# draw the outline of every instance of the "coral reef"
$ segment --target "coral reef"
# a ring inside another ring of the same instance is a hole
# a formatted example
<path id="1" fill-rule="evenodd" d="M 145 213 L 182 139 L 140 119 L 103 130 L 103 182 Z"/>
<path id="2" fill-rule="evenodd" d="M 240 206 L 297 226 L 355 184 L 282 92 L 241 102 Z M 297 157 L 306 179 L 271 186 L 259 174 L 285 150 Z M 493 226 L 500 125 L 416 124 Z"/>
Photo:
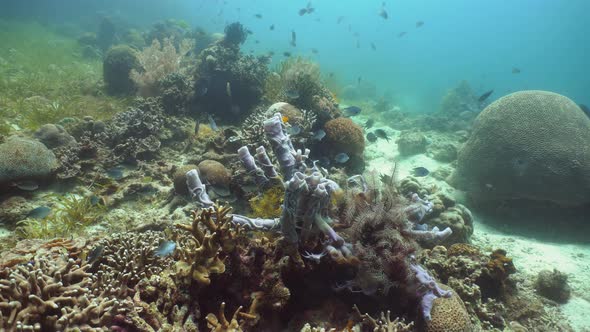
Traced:
<path id="1" fill-rule="evenodd" d="M 439 297 L 434 300 L 431 314 L 432 318 L 426 323 L 426 331 L 431 332 L 468 332 L 475 331 L 464 304 L 460 297 L 453 291 L 451 297 Z"/>
<path id="2" fill-rule="evenodd" d="M 567 275 L 555 269 L 553 271 L 545 270 L 540 271 L 535 281 L 535 288 L 540 295 L 559 303 L 566 303 L 569 299 L 571 295 L 571 289 L 567 282 Z"/>
<path id="3" fill-rule="evenodd" d="M 46 124 L 41 127 L 35 132 L 35 137 L 44 144 L 47 148 L 52 149 L 60 147 L 67 146 L 76 145 L 77 143 L 74 137 L 69 134 L 63 127 L 59 125 L 50 124 Z"/>
<path id="4" fill-rule="evenodd" d="M 344 152 L 350 155 L 362 156 L 365 146 L 364 136 L 362 128 L 356 124 L 351 119 L 342 117 L 328 121 L 324 126 L 326 134 L 327 145 L 328 143 L 332 151 L 336 154 L 340 152 Z"/>
<path id="5" fill-rule="evenodd" d="M 190 165 L 183 165 L 175 169 L 172 178 L 176 194 L 185 195 L 189 193 L 187 186 L 187 180 L 186 173 L 194 169 L 198 169 L 197 165 L 188 164 Z"/>
<path id="6" fill-rule="evenodd" d="M 211 186 L 216 186 L 226 188 L 229 186 L 230 180 L 230 176 L 229 172 L 225 166 L 221 163 L 217 161 L 211 160 L 204 160 L 198 164 L 198 168 L 200 176 Z"/>
<path id="7" fill-rule="evenodd" d="M 467 81 L 461 81 L 457 86 L 449 90 L 443 98 L 440 107 L 439 112 L 447 115 L 456 116 L 464 112 L 469 112 L 476 115 L 480 110 L 478 98 Z"/>
<path id="8" fill-rule="evenodd" d="M 197 108 L 220 115 L 220 120 L 227 122 L 234 122 L 249 114 L 260 101 L 263 93 L 263 83 L 268 73 L 267 66 L 269 59 L 263 56 L 257 57 L 241 54 L 239 47 L 243 33 L 235 30 L 243 30 L 243 26 L 235 29 L 233 25 L 229 25 L 226 30 L 226 38 L 213 44 L 201 52 L 197 60 L 195 75 L 195 100 Z"/>
<path id="9" fill-rule="evenodd" d="M 140 64 L 138 60 L 136 51 L 125 45 L 111 47 L 105 55 L 103 62 L 103 76 L 107 92 L 114 95 L 129 95 L 134 93 L 137 87 L 130 76 L 132 70 L 140 68 Z"/>
<path id="10" fill-rule="evenodd" d="M 559 94 L 543 91 L 521 91 L 503 97 L 489 105 L 478 116 L 469 139 L 459 153 L 457 168 L 452 181 L 462 189 L 466 190 L 473 199 L 481 201 L 516 200 L 548 201 L 568 206 L 585 204 L 590 201 L 590 170 L 586 169 L 590 162 L 590 146 L 576 144 L 590 140 L 590 120 L 573 101 Z"/>
<path id="11" fill-rule="evenodd" d="M 425 136 L 421 133 L 417 132 L 402 132 L 396 142 L 398 146 L 398 151 L 401 156 L 408 156 L 412 155 L 419 154 L 426 152 L 427 140 Z"/>
<path id="12" fill-rule="evenodd" d="M 31 139 L 15 136 L 11 136 L 4 141 L 0 146 L 0 186 L 5 186 L 15 181 L 26 180 L 43 179 L 51 176 L 58 166 L 57 160 L 53 152 L 46 148 L 44 144 Z"/>

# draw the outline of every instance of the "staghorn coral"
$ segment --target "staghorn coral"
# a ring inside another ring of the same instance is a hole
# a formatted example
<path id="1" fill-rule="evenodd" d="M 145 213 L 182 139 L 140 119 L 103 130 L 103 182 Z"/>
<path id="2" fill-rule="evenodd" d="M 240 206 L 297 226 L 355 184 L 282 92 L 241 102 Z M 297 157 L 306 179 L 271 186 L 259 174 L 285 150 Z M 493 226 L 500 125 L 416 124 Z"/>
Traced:
<path id="1" fill-rule="evenodd" d="M 182 66 L 184 58 L 189 51 L 194 48 L 195 43 L 194 40 L 184 39 L 180 42 L 177 49 L 170 38 L 164 38 L 162 43 L 156 39 L 153 40 L 150 46 L 137 53 L 137 57 L 141 70 L 131 69 L 130 76 L 138 89 L 138 93 L 143 97 L 152 97 L 158 95 L 158 82 L 170 74 L 177 73 L 183 74 L 183 71 L 187 71 L 188 67 Z"/>
<path id="2" fill-rule="evenodd" d="M 33 262 L 23 265 L 18 265 L 12 268 L 4 268 L 0 273 L 0 329 L 8 331 L 77 331 L 81 330 L 94 331 L 105 331 L 116 314 L 126 312 L 128 308 L 126 301 L 103 296 L 93 297 L 90 293 L 91 281 L 87 272 L 88 265 L 80 267 L 73 259 L 47 259 L 43 257 L 36 257 Z"/>
<path id="3" fill-rule="evenodd" d="M 217 274 L 225 272 L 225 266 L 222 255 L 226 255 L 234 250 L 239 241 L 239 237 L 243 236 L 243 228 L 232 223 L 231 207 L 225 206 L 221 206 L 216 204 L 212 207 L 198 210 L 193 212 L 193 220 L 190 225 L 180 224 L 176 224 L 177 228 L 188 232 L 190 236 L 178 238 L 179 246 L 178 253 L 179 261 L 176 262 L 176 270 L 180 277 L 194 281 L 199 285 L 209 285 L 211 282 L 211 274 Z"/>
<path id="4" fill-rule="evenodd" d="M 117 233 L 104 240 L 98 242 L 92 251 L 97 250 L 102 254 L 92 262 L 92 266 L 88 271 L 93 273 L 93 292 L 96 296 L 105 294 L 123 298 L 134 293 L 134 288 L 141 280 L 148 279 L 153 275 L 157 275 L 171 265 L 171 259 L 167 257 L 159 257 L 154 254 L 160 242 L 164 241 L 166 236 L 161 232 L 148 231 L 141 233 Z"/>
<path id="5" fill-rule="evenodd" d="M 353 308 L 355 314 L 361 321 L 363 326 L 367 326 L 371 331 L 376 332 L 409 332 L 414 331 L 414 324 L 415 323 L 411 322 L 407 325 L 402 318 L 401 321 L 399 317 L 392 321 L 390 315 L 390 311 L 385 312 L 387 313 L 381 312 L 380 319 L 376 319 L 372 317 L 368 314 L 362 314 L 356 305 L 354 305 Z"/>
<path id="6" fill-rule="evenodd" d="M 211 330 L 211 332 L 242 332 L 244 327 L 249 319 L 255 319 L 255 317 L 250 314 L 242 312 L 243 307 L 238 307 L 229 321 L 227 319 L 225 316 L 225 302 L 222 302 L 220 306 L 219 313 L 217 316 L 211 313 L 206 316 L 207 325 Z"/>

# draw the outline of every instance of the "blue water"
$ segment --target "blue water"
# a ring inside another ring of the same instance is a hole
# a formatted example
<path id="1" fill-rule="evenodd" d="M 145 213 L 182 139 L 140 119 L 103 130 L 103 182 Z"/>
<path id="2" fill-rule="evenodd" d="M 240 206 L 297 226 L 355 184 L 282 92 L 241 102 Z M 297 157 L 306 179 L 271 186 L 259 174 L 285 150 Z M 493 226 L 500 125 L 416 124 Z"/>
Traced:
<path id="1" fill-rule="evenodd" d="M 225 24 L 238 20 L 253 32 L 244 47 L 244 52 L 264 53 L 271 50 L 276 53 L 275 62 L 282 60 L 281 52 L 288 51 L 296 55 L 309 56 L 320 63 L 324 73 L 335 72 L 342 85 L 355 84 L 358 78 L 375 85 L 381 93 L 390 92 L 405 110 L 415 112 L 436 111 L 444 93 L 465 78 L 478 93 L 495 88 L 494 99 L 513 91 L 528 89 L 543 89 L 566 95 L 579 103 L 590 104 L 588 89 L 590 85 L 590 51 L 588 17 L 590 1 L 584 0 L 444 0 L 408 0 L 386 1 L 385 7 L 389 17 L 386 21 L 377 15 L 383 1 L 333 0 L 311 1 L 316 12 L 299 17 L 298 11 L 309 3 L 303 0 L 168 0 L 99 1 L 95 0 L 45 1 L 38 0 L 5 4 L 1 15 L 31 17 L 55 23 L 90 25 L 97 21 L 97 14 L 108 14 L 135 25 L 148 26 L 159 20 L 170 18 L 183 19 L 193 26 L 201 26 L 208 30 L 222 32 Z M 297 32 L 297 48 L 289 45 L 291 31 Z M 513 66 L 522 70 L 520 74 L 511 74 Z M 416 28 L 416 21 L 424 21 L 424 26 Z M 403 38 L 397 38 L 401 31 L 408 32 Z M 371 49 L 370 43 L 375 43 L 376 51 Z M 262 14 L 262 19 L 255 18 L 254 14 Z M 311 53 L 312 48 L 318 49 L 318 54 Z M 268 29 L 271 24 L 275 25 L 275 31 Z M 337 24 L 340 15 L 344 20 Z"/>

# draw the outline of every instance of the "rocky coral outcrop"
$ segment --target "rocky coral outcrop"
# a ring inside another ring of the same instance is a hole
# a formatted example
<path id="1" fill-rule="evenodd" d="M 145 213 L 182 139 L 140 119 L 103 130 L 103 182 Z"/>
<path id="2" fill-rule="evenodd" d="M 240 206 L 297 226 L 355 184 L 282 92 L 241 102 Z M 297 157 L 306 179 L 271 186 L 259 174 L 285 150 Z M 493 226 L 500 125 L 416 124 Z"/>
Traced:
<path id="1" fill-rule="evenodd" d="M 553 271 L 547 270 L 540 271 L 535 281 L 535 288 L 540 295 L 559 303 L 566 303 L 569 299 L 571 295 L 571 289 L 567 281 L 567 275 L 555 269 Z"/>
<path id="2" fill-rule="evenodd" d="M 114 95 L 130 95 L 136 91 L 136 87 L 134 81 L 130 78 L 130 74 L 133 69 L 139 69 L 140 67 L 136 51 L 130 47 L 125 45 L 117 45 L 109 49 L 104 58 L 103 63 L 103 76 L 107 92 Z"/>
<path id="3" fill-rule="evenodd" d="M 35 132 L 35 137 L 44 144 L 50 149 L 67 146 L 72 146 L 77 144 L 75 138 L 68 133 L 61 125 L 50 124 L 46 124 L 41 127 Z"/>
<path id="4" fill-rule="evenodd" d="M 15 136 L 10 136 L 4 143 L 0 144 L 0 184 L 8 184 L 13 181 L 36 179 L 43 179 L 49 177 L 59 166 L 54 153 L 50 150 L 41 142 L 27 138 Z"/>
<path id="5" fill-rule="evenodd" d="M 426 149 L 428 142 L 425 135 L 421 133 L 417 132 L 402 132 L 396 142 L 398 146 L 398 151 L 401 156 L 409 156 L 419 154 L 426 152 Z"/>
<path id="6" fill-rule="evenodd" d="M 217 161 L 211 160 L 204 160 L 198 164 L 198 169 L 201 176 L 207 183 L 213 186 L 217 186 L 227 188 L 230 182 L 230 174 L 227 168 L 221 163 Z"/>
<path id="7" fill-rule="evenodd" d="M 362 128 L 356 124 L 351 119 L 342 117 L 340 118 L 334 119 L 327 122 L 324 127 L 326 134 L 326 142 L 332 146 L 334 153 L 344 152 L 350 155 L 362 156 L 365 146 L 364 136 Z"/>
<path id="8" fill-rule="evenodd" d="M 580 205 L 590 202 L 590 145 L 581 142 L 590 142 L 590 120 L 573 101 L 566 97 L 555 93 L 544 91 L 521 91 L 503 97 L 489 105 L 477 118 L 470 137 L 459 153 L 457 169 L 453 177 L 453 182 L 459 187 L 465 190 L 475 199 L 483 201 L 510 200 L 524 199 L 534 201 L 548 201 L 564 205 Z"/>

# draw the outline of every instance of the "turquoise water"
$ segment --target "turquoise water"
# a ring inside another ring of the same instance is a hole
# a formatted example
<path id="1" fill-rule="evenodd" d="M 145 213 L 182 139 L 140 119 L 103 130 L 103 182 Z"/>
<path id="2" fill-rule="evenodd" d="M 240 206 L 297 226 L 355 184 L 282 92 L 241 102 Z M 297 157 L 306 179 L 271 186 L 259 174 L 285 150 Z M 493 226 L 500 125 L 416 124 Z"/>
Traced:
<path id="1" fill-rule="evenodd" d="M 410 112 L 429 112 L 437 110 L 440 99 L 447 90 L 466 79 L 479 94 L 494 88 L 496 98 L 514 91 L 529 89 L 541 89 L 564 94 L 579 103 L 590 104 L 587 88 L 590 84 L 590 69 L 587 16 L 590 11 L 590 2 L 583 0 L 557 1 L 553 0 L 482 1 L 460 0 L 439 1 L 433 0 L 413 0 L 385 1 L 388 20 L 378 17 L 382 1 L 329 0 L 311 1 L 314 13 L 298 16 L 298 10 L 307 6 L 307 1 L 250 1 L 242 0 L 210 1 L 88 1 L 40 1 L 5 5 L 0 15 L 30 17 L 55 23 L 87 26 L 96 23 L 98 14 L 106 14 L 130 25 L 148 26 L 159 20 L 170 18 L 183 19 L 192 26 L 200 26 L 211 32 L 221 32 L 227 23 L 239 21 L 253 32 L 243 49 L 257 53 L 276 52 L 275 62 L 282 60 L 281 52 L 288 51 L 296 55 L 310 56 L 321 64 L 323 73 L 334 72 L 344 85 L 356 83 L 358 78 L 375 85 L 380 92 L 392 94 L 399 105 Z M 297 47 L 289 46 L 291 30 L 297 33 Z M 521 69 L 521 74 L 511 74 L 513 66 Z M 424 26 L 416 28 L 416 21 L 424 21 Z M 275 26 L 274 31 L 269 30 L 270 24 Z M 399 39 L 400 32 L 408 33 Z M 377 47 L 372 51 L 371 43 Z"/>

